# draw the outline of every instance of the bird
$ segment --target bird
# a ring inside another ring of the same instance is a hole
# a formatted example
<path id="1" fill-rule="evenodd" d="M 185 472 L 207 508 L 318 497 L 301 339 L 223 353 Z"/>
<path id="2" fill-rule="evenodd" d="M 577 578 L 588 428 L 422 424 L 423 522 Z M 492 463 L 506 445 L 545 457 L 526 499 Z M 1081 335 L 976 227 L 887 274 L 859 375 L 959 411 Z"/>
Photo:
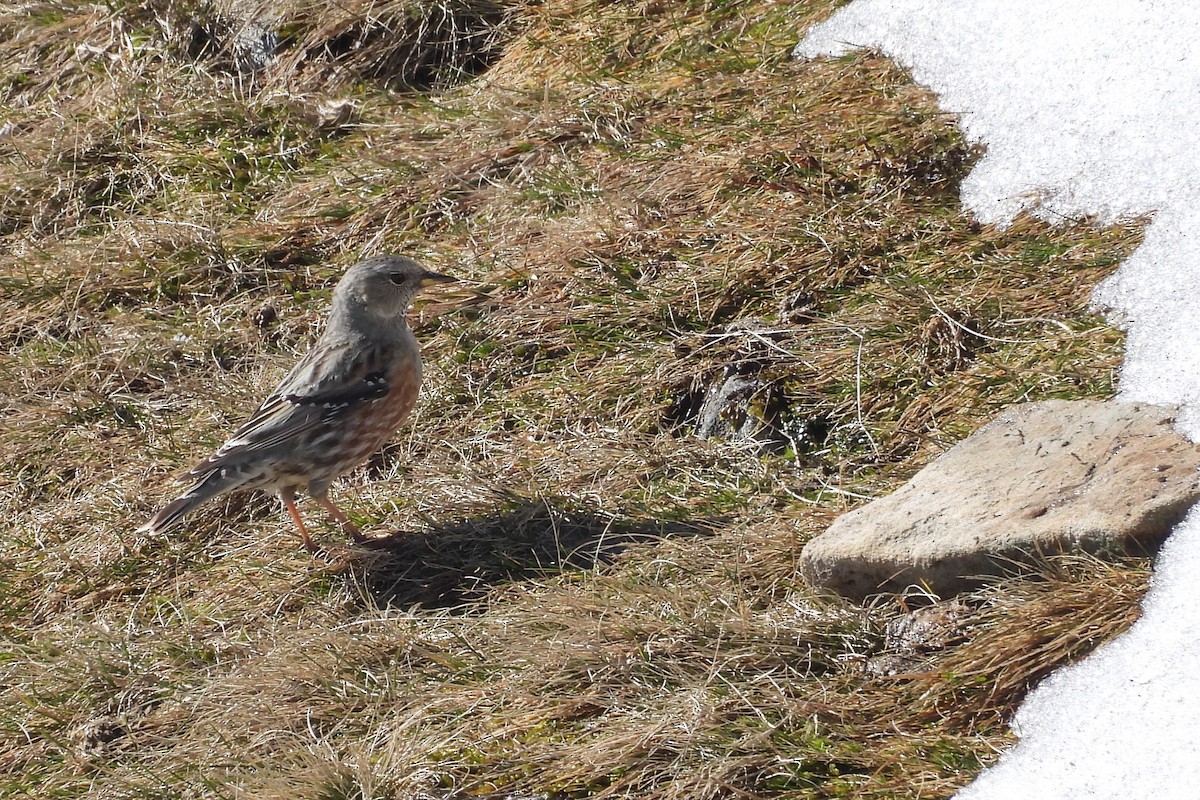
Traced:
<path id="1" fill-rule="evenodd" d="M 234 491 L 259 490 L 275 494 L 309 552 L 319 552 L 296 506 L 297 491 L 303 488 L 356 543 L 367 540 L 327 494 L 333 480 L 367 460 L 404 422 L 416 403 L 422 370 L 419 344 L 407 322 L 407 312 L 416 295 L 425 287 L 459 280 L 430 270 L 413 260 L 400 255 L 379 255 L 350 266 L 333 291 L 328 319 L 320 339 L 227 441 L 183 476 L 189 487 L 137 530 L 151 535 L 165 531 L 207 501 Z"/>

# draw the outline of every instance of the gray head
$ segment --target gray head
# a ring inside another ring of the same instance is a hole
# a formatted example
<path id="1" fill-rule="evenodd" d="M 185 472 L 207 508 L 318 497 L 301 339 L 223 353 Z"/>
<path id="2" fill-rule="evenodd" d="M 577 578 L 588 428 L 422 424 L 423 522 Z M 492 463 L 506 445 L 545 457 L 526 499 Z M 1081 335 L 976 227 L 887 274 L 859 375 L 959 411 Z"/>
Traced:
<path id="1" fill-rule="evenodd" d="M 412 259 L 396 255 L 380 255 L 361 261 L 350 268 L 338 284 L 333 294 L 333 315 L 350 314 L 356 317 L 366 316 L 380 320 L 402 321 L 414 298 L 422 288 L 439 283 L 455 282 L 456 278 L 430 271 Z"/>

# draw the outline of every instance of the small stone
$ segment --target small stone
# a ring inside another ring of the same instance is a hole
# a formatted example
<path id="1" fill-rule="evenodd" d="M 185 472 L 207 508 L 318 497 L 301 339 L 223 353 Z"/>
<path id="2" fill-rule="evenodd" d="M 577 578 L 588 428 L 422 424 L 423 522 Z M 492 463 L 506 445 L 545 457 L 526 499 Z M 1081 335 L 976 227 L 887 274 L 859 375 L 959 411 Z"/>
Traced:
<path id="1" fill-rule="evenodd" d="M 812 293 L 805 291 L 797 291 L 787 295 L 780 301 L 779 312 L 780 321 L 787 324 L 801 324 L 813 322 L 817 313 L 817 303 Z"/>
<path id="2" fill-rule="evenodd" d="M 80 752 L 84 757 L 100 756 L 106 753 L 114 743 L 126 736 L 129 732 L 129 725 L 125 719 L 117 715 L 104 715 L 89 720 L 75 727 L 71 732 L 72 739 L 76 742 Z"/>
<path id="3" fill-rule="evenodd" d="M 316 119 L 318 128 L 325 131 L 337 131 L 345 127 L 357 117 L 359 110 L 359 104 L 352 99 L 341 98 L 343 99 L 324 100 L 316 106 Z"/>
<path id="4" fill-rule="evenodd" d="M 704 439 L 721 438 L 752 444 L 761 452 L 776 452 L 787 444 L 778 427 L 779 403 L 772 387 L 756 374 L 744 374 L 736 368 L 727 368 L 725 375 L 708 387 L 696 419 L 696 434 Z"/>
<path id="5" fill-rule="evenodd" d="M 893 676 L 903 673 L 919 672 L 925 669 L 935 653 L 965 640 L 964 630 L 970 617 L 971 609 L 958 599 L 919 608 L 891 620 L 886 624 L 884 645 L 881 652 L 867 660 L 864 670 L 869 674 L 879 676 Z"/>
<path id="6" fill-rule="evenodd" d="M 260 329 L 264 329 L 269 327 L 278 321 L 278 310 L 272 305 L 268 304 L 259 308 L 252 316 L 252 321 L 255 327 Z"/>

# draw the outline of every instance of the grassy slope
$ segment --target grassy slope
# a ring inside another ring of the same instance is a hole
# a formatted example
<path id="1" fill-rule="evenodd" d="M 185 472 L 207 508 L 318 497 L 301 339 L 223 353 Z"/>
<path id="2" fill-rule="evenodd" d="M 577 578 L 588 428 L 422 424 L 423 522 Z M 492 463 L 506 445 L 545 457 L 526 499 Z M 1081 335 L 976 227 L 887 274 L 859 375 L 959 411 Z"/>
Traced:
<path id="1" fill-rule="evenodd" d="M 384 37 L 331 69 L 319 46 L 360 22 L 353 5 L 324 28 L 296 15 L 284 26 L 301 44 L 253 86 L 197 47 L 183 7 L 38 3 L 0 12 L 5 134 L 0 140 L 0 403 L 0 507 L 9 523 L 0 534 L 0 795 L 150 797 L 637 796 L 943 797 L 970 779 L 1007 739 L 1003 720 L 1032 681 L 1128 625 L 1146 580 L 1145 564 L 1074 563 L 973 596 L 967 627 L 913 671 L 881 678 L 862 667 L 905 602 L 888 598 L 868 610 L 811 594 L 794 573 L 799 547 L 847 506 L 890 489 L 1005 405 L 1030 399 L 1109 395 L 1121 337 L 1085 310 L 1089 290 L 1138 242 L 1139 227 L 1048 226 L 1026 219 L 1003 231 L 976 226 L 958 210 L 956 183 L 971 161 L 953 125 L 899 69 L 871 53 L 807 65 L 787 61 L 788 46 L 832 4 L 552 1 L 511 7 L 501 52 L 483 78 L 421 93 L 387 90 L 373 68 L 408 39 Z M 334 489 L 363 524 L 389 537 L 378 546 L 311 559 L 265 499 L 220 502 L 166 539 L 139 538 L 132 530 L 171 493 L 169 478 L 214 447 L 313 338 L 336 276 L 363 253 L 398 249 L 476 282 L 477 290 L 426 304 L 413 315 L 428 358 L 420 413 L 385 452 Z M 825 434 L 769 455 L 743 443 L 689 435 L 698 393 L 725 370 L 756 372 L 785 432 Z"/>

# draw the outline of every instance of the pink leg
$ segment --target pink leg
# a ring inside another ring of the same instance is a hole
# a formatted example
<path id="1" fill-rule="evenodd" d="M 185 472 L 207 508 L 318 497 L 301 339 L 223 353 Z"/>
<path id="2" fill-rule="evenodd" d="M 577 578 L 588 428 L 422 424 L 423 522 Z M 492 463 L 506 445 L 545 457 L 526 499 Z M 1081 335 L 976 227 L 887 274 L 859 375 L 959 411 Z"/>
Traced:
<path id="1" fill-rule="evenodd" d="M 294 492 L 290 491 L 279 491 L 279 498 L 282 504 L 296 526 L 298 532 L 306 549 L 313 553 L 317 553 L 321 550 L 311 539 L 301 516 L 296 506 Z"/>
<path id="2" fill-rule="evenodd" d="M 329 514 L 339 525 L 345 533 L 349 535 L 355 542 L 360 543 L 367 541 L 367 537 L 362 534 L 354 523 L 326 496 L 314 498 Z"/>

